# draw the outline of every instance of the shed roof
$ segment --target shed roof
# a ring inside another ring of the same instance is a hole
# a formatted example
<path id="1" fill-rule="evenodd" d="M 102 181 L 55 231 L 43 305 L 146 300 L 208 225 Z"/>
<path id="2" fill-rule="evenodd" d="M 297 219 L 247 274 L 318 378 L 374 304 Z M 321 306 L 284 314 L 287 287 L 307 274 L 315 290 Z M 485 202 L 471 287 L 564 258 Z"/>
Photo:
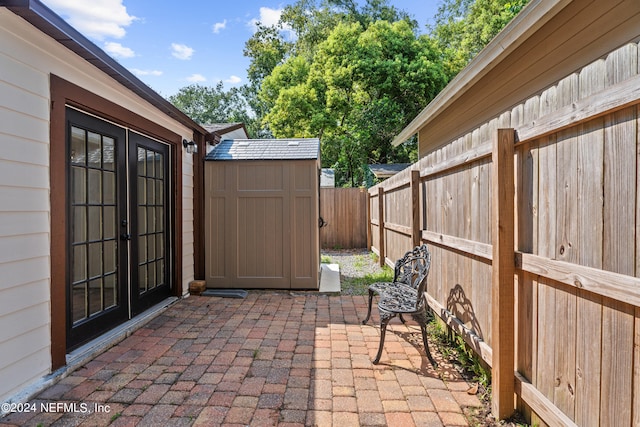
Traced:
<path id="1" fill-rule="evenodd" d="M 308 139 L 243 139 L 223 140 L 213 148 L 205 158 L 205 160 L 221 161 L 226 160 L 314 160 L 319 158 L 320 150 L 320 141 L 316 138 Z"/>

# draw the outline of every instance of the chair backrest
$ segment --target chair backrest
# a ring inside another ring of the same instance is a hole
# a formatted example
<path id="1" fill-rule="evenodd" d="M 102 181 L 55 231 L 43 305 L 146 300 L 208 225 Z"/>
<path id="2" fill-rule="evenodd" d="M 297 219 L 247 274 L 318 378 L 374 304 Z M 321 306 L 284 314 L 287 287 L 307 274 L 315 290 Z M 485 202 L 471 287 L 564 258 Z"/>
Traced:
<path id="1" fill-rule="evenodd" d="M 403 283 L 412 287 L 420 292 L 424 292 L 426 284 L 426 279 L 430 269 L 431 258 L 426 244 L 414 247 L 411 251 L 407 252 L 401 259 L 396 262 L 394 272 L 394 281 Z"/>

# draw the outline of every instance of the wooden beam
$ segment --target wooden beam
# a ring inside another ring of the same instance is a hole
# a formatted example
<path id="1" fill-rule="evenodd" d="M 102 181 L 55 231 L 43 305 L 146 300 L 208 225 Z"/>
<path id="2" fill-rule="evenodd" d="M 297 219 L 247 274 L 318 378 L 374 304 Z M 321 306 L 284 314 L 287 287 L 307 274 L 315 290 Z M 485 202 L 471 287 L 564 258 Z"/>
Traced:
<path id="1" fill-rule="evenodd" d="M 447 309 L 436 300 L 428 294 L 424 294 L 426 295 L 427 302 L 434 312 L 437 315 L 452 329 L 465 340 L 466 343 L 486 362 L 488 366 L 492 366 L 492 349 L 486 342 L 473 331 L 468 328 Z"/>
<path id="2" fill-rule="evenodd" d="M 492 152 L 492 145 L 491 141 L 487 141 L 460 154 L 438 163 L 432 166 L 428 166 L 420 170 L 422 178 L 428 177 L 459 167 L 470 164 L 485 158 L 491 156 Z"/>
<path id="3" fill-rule="evenodd" d="M 422 230 L 421 234 L 423 240 L 430 242 L 442 247 L 485 259 L 491 262 L 492 258 L 492 245 L 466 239 L 454 236 L 447 235 L 427 230 Z"/>
<path id="4" fill-rule="evenodd" d="M 492 414 L 499 420 L 507 418 L 514 413 L 514 350 L 515 346 L 514 321 L 514 275 L 515 271 L 514 250 L 514 151 L 515 133 L 514 129 L 498 129 L 494 136 L 492 150 L 493 169 L 492 174 L 492 188 L 493 192 L 492 209 L 492 346 L 493 353 L 492 374 Z"/>
<path id="5" fill-rule="evenodd" d="M 518 128 L 518 143 L 525 143 L 570 127 L 574 127 L 583 122 L 588 121 L 625 108 L 632 105 L 640 104 L 640 75 L 636 75 L 585 98 L 581 99 L 542 117 L 524 126 Z"/>
<path id="6" fill-rule="evenodd" d="M 412 236 L 412 229 L 411 227 L 393 223 L 386 222 L 384 225 L 385 229 L 389 230 L 408 236 Z"/>
<path id="7" fill-rule="evenodd" d="M 412 206 L 412 216 L 411 233 L 413 246 L 419 246 L 421 242 L 421 237 L 420 230 L 421 232 L 420 213 L 420 170 L 411 170 L 411 184 Z"/>
<path id="8" fill-rule="evenodd" d="M 516 392 L 527 405 L 549 425 L 554 425 L 572 427 L 578 426 L 548 399 L 532 384 L 523 376 L 516 372 L 514 385 Z"/>
<path id="9" fill-rule="evenodd" d="M 529 273 L 547 278 L 596 294 L 618 301 L 640 306 L 640 278 L 571 263 L 551 259 L 532 254 L 517 252 L 519 268 Z"/>
<path id="10" fill-rule="evenodd" d="M 385 235 L 384 210 L 384 188 L 380 187 L 378 189 L 378 206 L 379 238 L 379 263 L 382 268 L 385 264 L 385 259 L 386 255 L 385 250 L 384 233 Z"/>

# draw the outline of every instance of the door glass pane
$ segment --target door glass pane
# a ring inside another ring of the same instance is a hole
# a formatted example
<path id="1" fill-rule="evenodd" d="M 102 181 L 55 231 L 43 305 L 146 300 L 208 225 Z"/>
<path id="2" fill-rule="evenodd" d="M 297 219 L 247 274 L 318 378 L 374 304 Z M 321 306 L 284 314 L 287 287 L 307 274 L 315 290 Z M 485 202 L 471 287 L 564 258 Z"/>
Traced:
<path id="1" fill-rule="evenodd" d="M 105 274 L 114 273 L 116 270 L 117 255 L 116 250 L 116 241 L 104 241 L 104 270 Z"/>
<path id="2" fill-rule="evenodd" d="M 148 209 L 144 206 L 139 206 L 138 209 L 138 226 L 139 234 L 145 234 L 147 233 L 146 220 L 147 216 L 146 213 L 146 209 Z"/>
<path id="3" fill-rule="evenodd" d="M 151 151 L 147 151 L 145 155 L 145 157 L 147 165 L 147 169 L 146 176 L 151 177 L 155 177 L 155 168 L 154 161 L 155 157 L 153 152 Z"/>
<path id="4" fill-rule="evenodd" d="M 71 148 L 70 152 L 71 156 L 71 162 L 73 163 L 85 165 L 86 163 L 86 138 L 84 129 L 82 129 L 75 127 L 71 127 Z"/>
<path id="5" fill-rule="evenodd" d="M 114 139 L 109 137 L 103 136 L 103 156 L 102 154 L 103 160 L 103 168 L 106 170 L 114 170 L 115 162 L 115 158 Z"/>
<path id="6" fill-rule="evenodd" d="M 102 255 L 102 242 L 89 244 L 89 260 L 88 266 L 89 278 L 94 278 L 99 276 L 103 274 Z"/>
<path id="7" fill-rule="evenodd" d="M 142 293 L 147 291 L 148 278 L 147 277 L 147 264 L 143 264 L 139 266 L 139 293 Z"/>
<path id="8" fill-rule="evenodd" d="M 88 294 L 89 304 L 89 316 L 93 315 L 100 312 L 103 308 L 102 295 L 102 278 L 98 278 L 90 281 L 89 284 L 89 290 Z"/>
<path id="9" fill-rule="evenodd" d="M 143 177 L 138 177 L 138 189 L 137 193 L 138 201 L 139 204 L 146 204 L 146 179 Z"/>
<path id="10" fill-rule="evenodd" d="M 88 202 L 91 204 L 102 204 L 102 174 L 101 170 L 92 169 L 88 169 Z"/>
<path id="11" fill-rule="evenodd" d="M 116 211 L 115 206 L 105 206 L 103 209 L 104 215 L 103 219 L 104 229 L 104 239 L 114 239 L 116 236 L 117 222 Z"/>
<path id="12" fill-rule="evenodd" d="M 164 155 L 161 153 L 155 153 L 155 163 L 156 167 L 155 171 L 156 173 L 156 177 L 161 179 L 164 178 Z"/>
<path id="13" fill-rule="evenodd" d="M 89 229 L 88 233 L 89 237 L 89 241 L 101 240 L 102 236 L 102 206 L 88 206 L 89 218 Z"/>
<path id="14" fill-rule="evenodd" d="M 146 151 L 143 147 L 138 147 L 137 150 L 138 169 L 138 173 L 141 177 L 146 175 Z"/>
<path id="15" fill-rule="evenodd" d="M 115 204 L 116 198 L 116 188 L 115 173 L 111 172 L 102 172 L 103 184 L 103 204 Z"/>
<path id="16" fill-rule="evenodd" d="M 73 216 L 72 237 L 73 243 L 78 243 L 87 241 L 87 225 L 86 206 L 77 206 L 73 208 Z"/>
<path id="17" fill-rule="evenodd" d="M 106 309 L 117 305 L 117 278 L 116 274 L 111 274 L 104 277 L 104 309 Z"/>
<path id="18" fill-rule="evenodd" d="M 87 299 L 86 283 L 87 282 L 72 286 L 71 306 L 72 304 L 72 321 L 75 322 L 79 321 L 87 317 L 86 311 Z"/>
<path id="19" fill-rule="evenodd" d="M 87 140 L 88 144 L 87 146 L 88 152 L 88 164 L 90 167 L 101 168 L 102 166 L 102 152 L 101 135 L 92 132 L 88 132 L 88 136 Z"/>
<path id="20" fill-rule="evenodd" d="M 72 198 L 74 203 L 86 203 L 86 187 L 87 183 L 86 178 L 86 168 L 82 167 L 74 166 L 72 168 L 73 191 Z"/>
<path id="21" fill-rule="evenodd" d="M 76 283 L 83 281 L 87 279 L 87 264 L 86 245 L 77 245 L 73 247 L 73 282 Z"/>

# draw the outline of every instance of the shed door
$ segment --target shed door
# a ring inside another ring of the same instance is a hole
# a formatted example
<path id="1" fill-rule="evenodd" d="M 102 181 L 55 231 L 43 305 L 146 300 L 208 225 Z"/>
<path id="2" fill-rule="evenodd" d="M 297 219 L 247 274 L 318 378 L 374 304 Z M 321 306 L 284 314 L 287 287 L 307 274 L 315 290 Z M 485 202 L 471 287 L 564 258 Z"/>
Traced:
<path id="1" fill-rule="evenodd" d="M 317 173 L 313 163 L 302 166 L 297 162 L 255 161 L 216 161 L 206 163 L 206 190 L 208 194 L 205 211 L 206 221 L 206 264 L 207 286 L 226 288 L 279 288 L 318 289 L 319 251 L 317 205 Z"/>
<path id="2" fill-rule="evenodd" d="M 99 119 L 68 108 L 67 115 L 69 190 L 68 242 L 70 275 L 67 290 L 67 348 L 71 349 L 121 323 L 168 296 L 170 292 L 169 274 L 170 236 L 169 200 L 168 195 L 169 169 L 168 146 Z"/>

